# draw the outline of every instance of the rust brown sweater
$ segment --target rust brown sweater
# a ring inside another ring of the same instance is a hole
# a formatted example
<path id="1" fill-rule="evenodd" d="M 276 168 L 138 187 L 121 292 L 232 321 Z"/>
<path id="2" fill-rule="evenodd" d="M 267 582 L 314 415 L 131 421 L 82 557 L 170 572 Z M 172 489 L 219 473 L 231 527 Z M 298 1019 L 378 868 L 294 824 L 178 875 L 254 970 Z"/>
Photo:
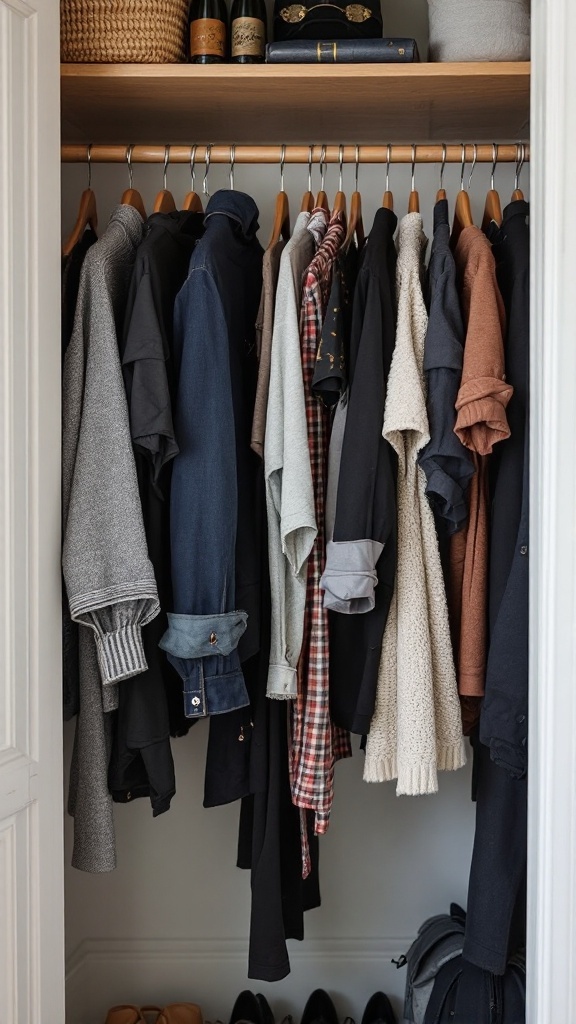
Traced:
<path id="1" fill-rule="evenodd" d="M 467 528 L 452 538 L 450 557 L 450 603 L 453 620 L 459 691 L 462 697 L 481 697 L 484 691 L 487 637 L 488 545 L 489 507 L 487 461 L 495 443 L 508 437 L 510 433 L 505 410 L 514 389 L 505 382 L 503 335 L 505 327 L 504 305 L 497 285 L 494 259 L 489 241 L 479 228 L 473 226 L 463 229 L 454 253 L 460 282 L 462 307 L 466 329 L 462 380 L 456 402 L 457 416 L 454 430 L 462 442 L 473 454 L 476 471 L 469 488 L 469 518 Z"/>

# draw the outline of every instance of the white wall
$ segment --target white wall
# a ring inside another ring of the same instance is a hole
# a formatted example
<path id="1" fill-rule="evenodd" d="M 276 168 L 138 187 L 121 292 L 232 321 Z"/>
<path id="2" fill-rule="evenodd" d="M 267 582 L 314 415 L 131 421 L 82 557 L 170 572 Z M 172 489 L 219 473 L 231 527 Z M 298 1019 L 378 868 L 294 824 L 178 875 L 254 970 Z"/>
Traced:
<path id="1" fill-rule="evenodd" d="M 451 900 L 465 902 L 473 829 L 469 769 L 441 776 L 438 796 L 396 799 L 393 784 L 368 786 L 362 782 L 362 753 L 337 767 L 335 804 L 330 832 L 321 842 L 322 907 L 307 914 L 305 943 L 290 942 L 292 973 L 285 981 L 272 985 L 246 981 L 246 955 L 250 897 L 248 874 L 235 868 L 238 806 L 204 810 L 201 805 L 207 729 L 204 722 L 174 744 L 178 790 L 170 812 L 154 820 L 146 801 L 116 807 L 119 868 L 112 875 L 88 876 L 67 867 L 68 1020 L 73 1024 L 101 1024 L 107 1007 L 117 1002 L 199 1000 L 208 1018 L 227 1019 L 235 995 L 245 986 L 267 994 L 278 1018 L 290 1010 L 297 1020 L 309 992 L 319 985 L 332 991 L 340 1014 L 360 1017 L 368 997 L 379 987 L 400 998 L 406 973 L 390 966 L 390 958 L 404 951 L 421 921 L 429 914 L 446 911 Z M 237 166 L 235 186 L 254 195 L 261 209 L 261 240 L 267 244 L 279 175 L 273 167 Z M 93 166 L 101 229 L 127 183 L 123 166 Z M 85 167 L 63 167 L 63 233 L 69 232 L 86 179 Z M 384 191 L 384 167 L 360 167 L 365 226 L 367 230 Z M 418 166 L 416 176 L 426 233 L 430 235 L 439 168 Z M 141 190 L 149 211 L 162 179 L 161 167 L 135 166 L 134 186 Z M 405 213 L 410 185 L 409 168 L 393 166 L 390 179 L 397 213 Z M 288 166 L 285 181 L 295 217 L 307 179 L 307 168 Z M 473 211 L 479 224 L 489 180 L 489 166 L 476 167 L 472 189 Z M 168 184 L 178 200 L 188 190 L 190 180 L 185 166 L 170 168 Z M 513 168 L 498 167 L 496 183 L 504 203 L 512 191 Z M 459 183 L 459 167 L 446 168 L 445 183 L 452 206 Z M 227 167 L 214 166 L 210 174 L 211 191 L 228 186 Z M 329 166 L 326 185 L 329 197 L 337 186 L 337 167 Z M 386 16 L 386 32 L 406 32 L 396 18 Z M 345 188 L 352 190 L 353 167 L 345 167 Z M 71 822 L 67 822 L 67 865 L 71 856 Z M 67 727 L 67 749 L 70 754 L 72 729 Z"/>

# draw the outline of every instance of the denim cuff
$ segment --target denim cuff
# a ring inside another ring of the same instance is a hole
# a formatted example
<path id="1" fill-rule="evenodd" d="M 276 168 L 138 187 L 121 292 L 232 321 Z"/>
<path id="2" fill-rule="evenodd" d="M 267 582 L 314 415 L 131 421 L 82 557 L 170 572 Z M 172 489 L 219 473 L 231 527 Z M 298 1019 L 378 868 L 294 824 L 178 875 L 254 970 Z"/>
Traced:
<path id="1" fill-rule="evenodd" d="M 177 658 L 192 659 L 218 655 L 227 656 L 236 648 L 240 638 L 246 630 L 248 616 L 246 612 L 239 610 L 221 614 L 209 615 L 192 615 L 168 613 L 168 628 L 159 643 L 160 648 Z"/>
<path id="2" fill-rule="evenodd" d="M 325 570 L 319 583 L 324 592 L 324 608 L 345 614 L 361 614 L 371 611 L 375 605 L 375 588 L 378 582 L 376 570 L 376 566 L 384 547 L 382 543 L 369 539 L 337 542 L 329 541 L 326 546 L 327 554 Z"/>
<path id="3" fill-rule="evenodd" d="M 101 634 L 96 631 L 96 646 L 99 665 L 103 684 L 111 684 L 144 672 L 147 668 L 147 662 L 145 657 L 140 624 L 129 624 L 115 631 Z"/>

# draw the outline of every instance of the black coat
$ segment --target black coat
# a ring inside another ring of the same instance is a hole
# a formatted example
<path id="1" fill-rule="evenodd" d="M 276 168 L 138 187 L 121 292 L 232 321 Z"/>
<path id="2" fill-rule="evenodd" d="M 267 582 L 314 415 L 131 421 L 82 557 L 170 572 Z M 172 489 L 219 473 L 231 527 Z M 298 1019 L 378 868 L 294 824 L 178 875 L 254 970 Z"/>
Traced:
<path id="1" fill-rule="evenodd" d="M 511 436 L 499 445 L 492 464 L 492 503 L 489 592 L 489 644 L 485 695 L 480 724 L 480 740 L 490 747 L 492 759 L 516 777 L 522 776 L 527 768 L 528 660 L 528 632 L 529 454 L 529 252 L 528 203 L 516 200 L 505 209 L 502 228 L 494 243 L 498 280 L 505 304 L 508 328 L 505 343 L 506 377 L 515 390 L 507 412 Z"/>

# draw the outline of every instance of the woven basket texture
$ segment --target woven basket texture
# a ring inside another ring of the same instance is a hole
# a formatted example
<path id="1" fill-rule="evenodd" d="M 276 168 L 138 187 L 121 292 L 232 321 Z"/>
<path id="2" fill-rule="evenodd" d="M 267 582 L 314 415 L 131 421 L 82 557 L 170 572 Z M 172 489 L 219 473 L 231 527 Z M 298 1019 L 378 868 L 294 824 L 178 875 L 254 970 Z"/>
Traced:
<path id="1" fill-rule="evenodd" d="M 176 63 L 184 60 L 189 0 L 61 0 L 61 61 L 66 63 Z"/>

